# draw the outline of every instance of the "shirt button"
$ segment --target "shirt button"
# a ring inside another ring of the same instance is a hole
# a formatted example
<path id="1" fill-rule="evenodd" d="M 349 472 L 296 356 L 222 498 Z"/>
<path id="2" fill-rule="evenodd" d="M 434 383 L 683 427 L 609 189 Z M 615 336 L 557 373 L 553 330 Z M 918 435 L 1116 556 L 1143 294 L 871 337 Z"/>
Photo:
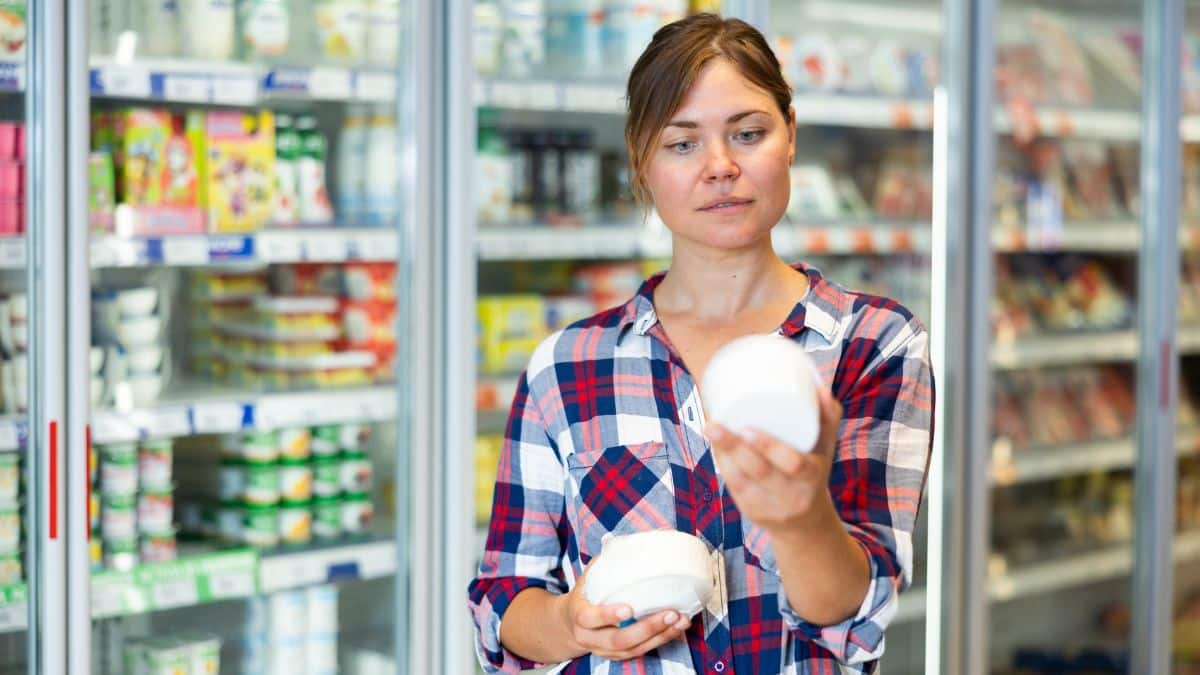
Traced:
<path id="1" fill-rule="evenodd" d="M 725 665 L 723 661 L 717 661 L 714 665 L 714 670 L 719 673 L 725 671 Z"/>
<path id="2" fill-rule="evenodd" d="M 713 494 L 709 491 L 705 491 L 703 495 L 703 498 L 705 502 L 711 502 L 713 497 Z"/>

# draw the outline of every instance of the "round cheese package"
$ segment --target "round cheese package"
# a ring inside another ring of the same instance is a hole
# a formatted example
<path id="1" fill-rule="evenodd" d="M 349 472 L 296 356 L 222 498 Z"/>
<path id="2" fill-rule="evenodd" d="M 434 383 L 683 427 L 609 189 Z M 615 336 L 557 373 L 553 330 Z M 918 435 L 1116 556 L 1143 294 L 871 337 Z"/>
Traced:
<path id="1" fill-rule="evenodd" d="M 765 432 L 802 452 L 810 452 L 814 447 L 819 433 L 820 419 L 817 387 L 821 384 L 815 365 L 802 346 L 790 339 L 777 334 L 745 336 L 731 341 L 712 356 L 703 376 L 702 395 L 707 418 L 742 436 L 753 430 Z"/>
<path id="2" fill-rule="evenodd" d="M 601 552 L 588 570 L 584 592 L 588 601 L 595 605 L 623 604 L 633 609 L 633 618 L 638 619 L 669 609 L 688 617 L 694 616 L 708 603 L 714 593 L 714 577 L 713 562 L 706 544 L 697 537 L 683 532 L 668 530 L 655 530 L 606 538 Z"/>

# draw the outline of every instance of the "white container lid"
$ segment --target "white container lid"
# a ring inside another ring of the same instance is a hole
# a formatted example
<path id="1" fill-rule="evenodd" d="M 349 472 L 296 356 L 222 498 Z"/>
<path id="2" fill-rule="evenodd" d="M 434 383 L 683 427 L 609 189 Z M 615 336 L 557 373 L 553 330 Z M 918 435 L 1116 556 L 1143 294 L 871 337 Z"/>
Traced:
<path id="1" fill-rule="evenodd" d="M 732 341 L 716 352 L 710 360 L 703 377 L 702 394 L 707 418 L 742 436 L 753 430 L 768 433 L 802 452 L 812 451 L 818 437 L 820 422 L 817 386 L 821 386 L 815 365 L 803 347 L 789 338 L 777 334 L 745 336 Z"/>

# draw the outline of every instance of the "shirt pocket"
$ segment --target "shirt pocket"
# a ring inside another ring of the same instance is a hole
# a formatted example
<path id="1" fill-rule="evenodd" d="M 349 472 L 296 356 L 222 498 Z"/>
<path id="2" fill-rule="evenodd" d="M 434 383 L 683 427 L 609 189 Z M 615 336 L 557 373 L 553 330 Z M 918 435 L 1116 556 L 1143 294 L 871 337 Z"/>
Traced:
<path id="1" fill-rule="evenodd" d="M 755 566 L 764 571 L 773 574 L 778 574 L 778 569 L 773 549 L 770 542 L 770 537 L 766 530 L 754 524 L 745 517 L 741 516 L 741 526 L 745 560 L 749 564 Z"/>
<path id="2" fill-rule="evenodd" d="M 568 456 L 567 515 L 579 547 L 583 565 L 599 553 L 605 536 L 675 528 L 675 502 L 671 466 L 667 448 L 663 442 L 649 442 L 578 452 Z"/>

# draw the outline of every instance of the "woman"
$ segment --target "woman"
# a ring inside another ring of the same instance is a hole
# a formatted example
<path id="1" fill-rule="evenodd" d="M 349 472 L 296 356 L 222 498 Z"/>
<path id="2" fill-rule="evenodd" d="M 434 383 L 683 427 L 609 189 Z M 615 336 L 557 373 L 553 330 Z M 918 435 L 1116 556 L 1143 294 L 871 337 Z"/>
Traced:
<path id="1" fill-rule="evenodd" d="M 895 611 L 898 593 L 912 581 L 912 534 L 927 468 L 934 396 L 925 329 L 911 313 L 891 300 L 846 291 L 806 265 L 788 266 L 773 252 L 770 234 L 788 205 L 795 133 L 791 93 L 762 34 L 743 22 L 709 14 L 690 17 L 660 29 L 633 69 L 628 84 L 627 142 L 637 197 L 653 206 L 674 237 L 670 271 L 650 278 L 628 303 L 571 326 L 547 339 L 532 357 L 513 402 L 484 559 L 468 594 L 477 628 L 479 661 L 492 673 L 558 663 L 563 673 L 868 673 L 884 651 L 883 631 Z M 806 455 L 760 433 L 747 441 L 703 420 L 698 381 L 714 351 L 737 336 L 773 332 L 795 340 L 809 352 L 830 389 L 821 391 L 821 432 L 816 451 Z M 590 605 L 581 591 L 583 577 L 605 534 L 671 527 L 701 537 L 725 567 L 715 600 L 691 619 L 667 610 L 622 628 L 630 607 Z"/>

